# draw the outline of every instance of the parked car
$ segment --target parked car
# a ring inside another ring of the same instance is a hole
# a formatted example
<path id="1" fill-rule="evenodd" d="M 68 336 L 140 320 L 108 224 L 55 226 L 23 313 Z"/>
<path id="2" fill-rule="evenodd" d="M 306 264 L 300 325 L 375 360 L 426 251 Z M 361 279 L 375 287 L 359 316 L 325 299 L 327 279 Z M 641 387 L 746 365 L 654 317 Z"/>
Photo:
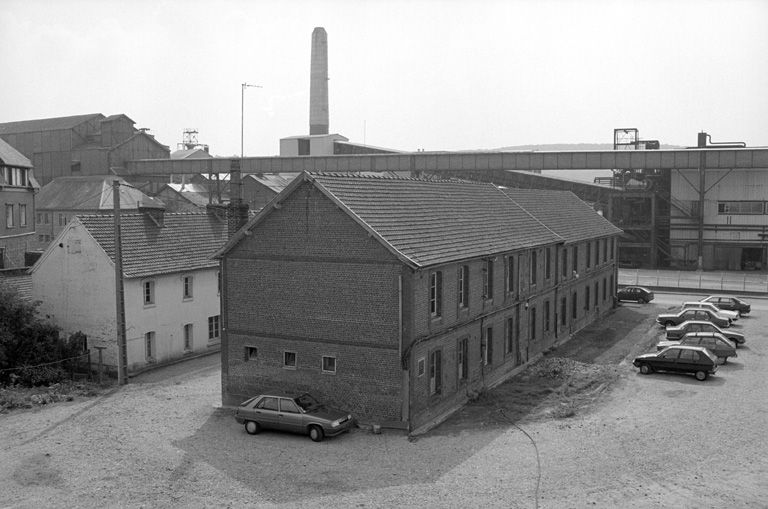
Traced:
<path id="1" fill-rule="evenodd" d="M 680 373 L 693 373 L 698 380 L 703 381 L 710 375 L 715 373 L 718 367 L 717 357 L 704 347 L 683 345 L 674 345 L 659 352 L 643 354 L 634 359 L 633 365 L 639 368 L 642 374 L 647 374 L 657 371 L 666 371 Z"/>
<path id="2" fill-rule="evenodd" d="M 306 393 L 294 398 L 270 395 L 260 395 L 247 400 L 240 404 L 235 414 L 236 421 L 244 426 L 248 434 L 257 434 L 263 429 L 272 429 L 304 434 L 308 434 L 312 441 L 319 442 L 327 436 L 334 436 L 347 431 L 355 425 L 355 420 L 350 413 L 328 407 L 318 402 L 314 397 Z"/>
<path id="3" fill-rule="evenodd" d="M 660 341 L 656 347 L 659 351 L 671 346 L 678 344 L 682 345 L 699 346 L 706 348 L 718 358 L 722 358 L 724 363 L 727 362 L 727 357 L 737 357 L 735 345 L 722 334 L 715 332 L 693 332 L 685 334 L 679 341 Z"/>
<path id="4" fill-rule="evenodd" d="M 721 329 L 710 322 L 693 320 L 684 322 L 678 326 L 671 326 L 666 328 L 666 340 L 671 341 L 679 341 L 686 333 L 697 332 L 716 332 L 721 334 L 738 346 L 745 343 L 745 337 L 742 333 L 729 330 L 728 331 Z"/>
<path id="5" fill-rule="evenodd" d="M 696 320 L 697 321 L 707 321 L 712 323 L 721 328 L 725 328 L 730 326 L 730 320 L 722 317 L 708 309 L 692 309 L 684 309 L 675 313 L 663 313 L 657 316 L 657 322 L 664 326 L 676 326 L 681 324 L 686 321 Z"/>
<path id="6" fill-rule="evenodd" d="M 653 300 L 654 296 L 653 292 L 643 287 L 635 286 L 630 286 L 619 289 L 617 292 L 617 300 L 622 301 L 635 301 L 639 303 L 647 303 Z"/>
<path id="7" fill-rule="evenodd" d="M 701 300 L 701 302 L 708 302 L 713 304 L 722 310 L 727 310 L 736 311 L 743 315 L 750 313 L 752 305 L 737 297 L 724 295 L 712 295 Z"/>
<path id="8" fill-rule="evenodd" d="M 739 319 L 739 313 L 734 311 L 720 309 L 712 303 L 696 301 L 690 302 L 684 302 L 681 309 L 696 308 L 708 309 L 717 314 L 732 321 Z"/>

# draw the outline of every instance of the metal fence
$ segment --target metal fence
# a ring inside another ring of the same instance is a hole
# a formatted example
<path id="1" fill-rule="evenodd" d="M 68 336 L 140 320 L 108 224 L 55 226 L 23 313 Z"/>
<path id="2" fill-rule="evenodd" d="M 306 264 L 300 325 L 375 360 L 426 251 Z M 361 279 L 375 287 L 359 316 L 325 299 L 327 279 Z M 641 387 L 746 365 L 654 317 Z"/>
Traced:
<path id="1" fill-rule="evenodd" d="M 710 291 L 762 293 L 768 293 L 768 275 L 761 273 L 729 272 L 683 271 L 636 269 L 618 269 L 618 283 L 622 286 L 633 285 L 663 288 L 698 289 Z"/>

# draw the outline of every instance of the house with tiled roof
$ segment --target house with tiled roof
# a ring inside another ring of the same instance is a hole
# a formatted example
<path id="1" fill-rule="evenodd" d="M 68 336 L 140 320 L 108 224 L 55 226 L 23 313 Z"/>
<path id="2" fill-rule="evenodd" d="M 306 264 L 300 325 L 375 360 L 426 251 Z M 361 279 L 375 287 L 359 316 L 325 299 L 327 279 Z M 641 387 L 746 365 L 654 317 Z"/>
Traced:
<path id="1" fill-rule="evenodd" d="M 26 267 L 26 253 L 33 248 L 35 229 L 34 219 L 35 207 L 35 194 L 39 190 L 39 186 L 33 176 L 33 170 L 31 162 L 23 155 L 0 138 L 0 270 Z"/>
<path id="2" fill-rule="evenodd" d="M 63 229 L 74 215 L 101 214 L 112 214 L 114 209 L 113 196 L 113 183 L 119 181 L 120 209 L 126 211 L 136 211 L 139 207 L 164 208 L 165 204 L 159 199 L 148 196 L 140 189 L 128 184 L 124 179 L 113 176 L 97 176 L 58 177 L 42 187 L 37 196 L 36 216 L 34 216 L 36 231 L 36 246 L 43 250 Z"/>
<path id="3" fill-rule="evenodd" d="M 118 173 L 125 165 L 126 161 L 140 159 L 169 158 L 170 148 L 160 143 L 145 129 L 136 129 L 134 120 L 123 114 L 105 116 L 99 113 L 0 123 L 0 137 L 29 159 L 35 167 L 38 180 L 43 186 L 56 177 L 70 176 L 104 175 Z"/>
<path id="4" fill-rule="evenodd" d="M 209 213 L 163 213 L 161 209 L 152 209 L 145 212 L 120 214 L 128 373 L 154 365 L 218 349 L 220 344 L 219 264 L 210 256 L 226 242 L 226 221 Z M 116 292 L 114 215 L 76 215 L 58 235 L 30 270 L 34 297 L 41 301 L 40 312 L 67 333 L 82 331 L 87 335 L 93 362 L 97 360 L 95 347 L 105 347 L 103 361 L 112 371 L 117 367 Z"/>
<path id="5" fill-rule="evenodd" d="M 615 283 L 615 236 L 621 232 L 598 215 L 559 195 L 538 196 L 538 214 L 492 184 L 460 181 L 302 173 L 216 252 L 222 266 L 222 398 L 224 405 L 235 404 L 255 394 L 277 391 L 288 393 L 312 392 L 329 402 L 351 410 L 361 421 L 414 430 L 438 421 L 466 402 L 468 397 L 505 380 L 548 349 L 612 308 Z M 564 275 L 558 268 L 567 249 L 596 242 L 612 251 L 587 265 L 583 255 L 577 261 L 578 272 Z M 580 215 L 573 219 L 579 236 L 570 236 L 566 221 L 561 224 L 552 219 L 565 203 Z"/>

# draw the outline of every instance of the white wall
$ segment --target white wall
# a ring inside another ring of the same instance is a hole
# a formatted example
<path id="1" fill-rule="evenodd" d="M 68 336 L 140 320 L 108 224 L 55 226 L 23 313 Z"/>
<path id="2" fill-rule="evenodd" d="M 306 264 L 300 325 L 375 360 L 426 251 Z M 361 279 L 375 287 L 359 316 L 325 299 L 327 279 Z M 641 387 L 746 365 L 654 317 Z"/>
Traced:
<path id="1" fill-rule="evenodd" d="M 111 347 L 104 351 L 106 364 L 116 365 L 116 313 L 114 275 L 114 264 L 82 226 L 73 222 L 42 257 L 32 274 L 32 291 L 35 299 L 41 301 L 40 314 L 62 329 L 63 336 L 82 330 L 88 337 L 88 344 L 92 351 L 92 360 L 97 361 L 97 351 L 92 347 L 101 345 Z"/>
<path id="2" fill-rule="evenodd" d="M 127 342 L 129 371 L 145 365 L 148 361 L 146 356 L 145 333 L 155 331 L 154 356 L 153 362 L 161 363 L 185 356 L 183 328 L 185 324 L 193 324 L 192 352 L 203 352 L 219 346 L 221 340 L 208 341 L 208 317 L 220 314 L 217 273 L 218 267 L 190 272 L 158 276 L 142 279 L 125 280 L 125 295 Z M 152 279 L 155 283 L 155 304 L 145 306 L 143 302 L 143 282 Z M 183 299 L 183 276 L 193 276 L 193 299 Z"/>

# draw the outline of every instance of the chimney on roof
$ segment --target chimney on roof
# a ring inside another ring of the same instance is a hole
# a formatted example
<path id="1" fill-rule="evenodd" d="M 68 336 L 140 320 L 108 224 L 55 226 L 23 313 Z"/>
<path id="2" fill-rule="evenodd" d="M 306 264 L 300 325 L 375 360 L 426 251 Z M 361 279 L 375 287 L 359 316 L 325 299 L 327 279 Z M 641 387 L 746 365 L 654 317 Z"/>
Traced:
<path id="1" fill-rule="evenodd" d="M 239 159 L 232 159 L 230 163 L 230 203 L 228 209 L 227 219 L 228 223 L 228 236 L 231 237 L 243 226 L 247 223 L 249 206 L 248 203 L 244 203 L 242 199 L 240 161 Z"/>
<path id="2" fill-rule="evenodd" d="M 329 112 L 328 89 L 328 52 L 327 33 L 323 27 L 315 27 L 312 36 L 310 80 L 310 135 L 320 135 L 329 134 Z"/>

